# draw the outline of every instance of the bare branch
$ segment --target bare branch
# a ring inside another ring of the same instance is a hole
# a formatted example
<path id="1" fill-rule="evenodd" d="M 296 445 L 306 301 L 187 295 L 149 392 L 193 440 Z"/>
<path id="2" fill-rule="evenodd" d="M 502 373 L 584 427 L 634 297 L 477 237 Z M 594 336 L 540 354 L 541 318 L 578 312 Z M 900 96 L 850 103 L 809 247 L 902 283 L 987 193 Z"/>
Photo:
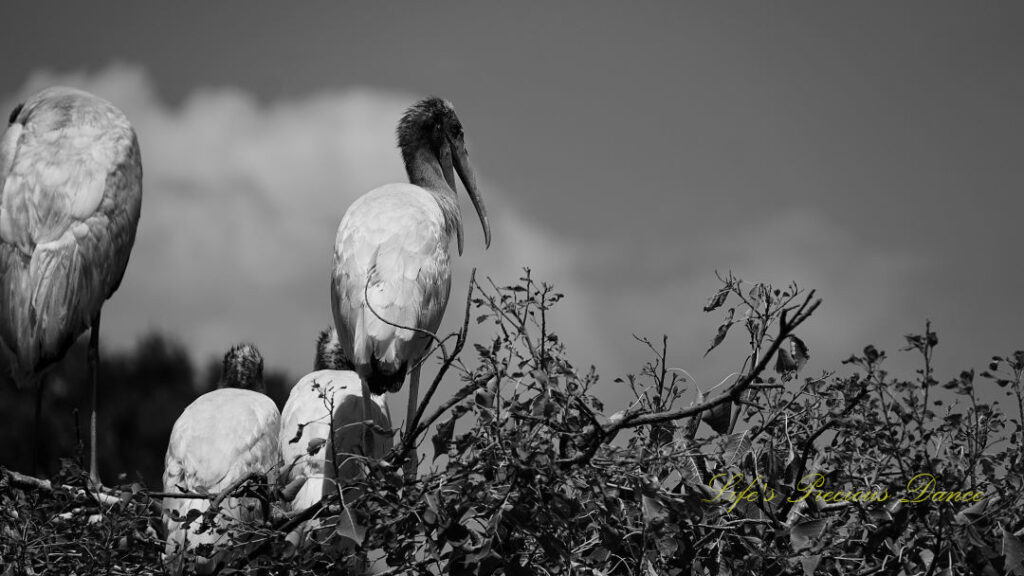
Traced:
<path id="1" fill-rule="evenodd" d="M 778 350 L 784 340 L 814 312 L 821 303 L 821 299 L 813 299 L 815 291 L 811 290 L 801 305 L 783 309 L 779 321 L 778 335 L 753 369 L 719 396 L 701 403 L 689 407 L 655 413 L 636 412 L 625 416 L 617 421 L 608 423 L 595 432 L 593 438 L 584 452 L 571 459 L 560 460 L 559 464 L 572 465 L 587 462 L 593 457 L 599 447 L 612 439 L 621 429 L 668 422 L 689 417 L 724 403 L 738 401 L 742 393 L 749 388 L 765 369 Z M 787 317 L 791 311 L 796 311 L 791 321 Z"/>

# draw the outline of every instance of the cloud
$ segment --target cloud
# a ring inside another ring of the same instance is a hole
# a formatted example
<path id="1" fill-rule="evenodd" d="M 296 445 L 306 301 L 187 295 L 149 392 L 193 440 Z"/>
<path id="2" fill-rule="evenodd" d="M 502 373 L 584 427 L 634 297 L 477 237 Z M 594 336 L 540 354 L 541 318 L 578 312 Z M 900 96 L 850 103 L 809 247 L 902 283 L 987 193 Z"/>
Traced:
<path id="1" fill-rule="evenodd" d="M 298 98 L 262 103 L 252 94 L 226 86 L 197 89 L 174 108 L 162 102 L 146 71 L 136 66 L 116 64 L 94 73 L 35 72 L 9 103 L 51 84 L 73 85 L 109 99 L 125 111 L 139 135 L 144 167 L 143 210 L 136 243 L 123 284 L 104 309 L 102 338 L 105 346 L 129 347 L 146 331 L 156 328 L 178 335 L 200 359 L 220 354 L 237 341 L 250 340 L 259 344 L 269 365 L 284 368 L 297 377 L 311 368 L 316 332 L 330 324 L 329 271 L 337 226 L 348 205 L 358 196 L 383 183 L 406 180 L 394 139 L 394 127 L 402 111 L 416 99 L 416 95 L 369 89 L 324 92 Z M 589 362 L 603 355 L 585 290 L 575 281 L 574 266 L 579 251 L 564 238 L 534 225 L 486 178 L 487 166 L 476 166 L 495 232 L 491 249 L 486 252 L 475 214 L 464 197 L 466 257 L 458 259 L 446 326 L 454 326 L 461 312 L 469 266 L 478 266 L 480 277 L 492 276 L 499 285 L 516 279 L 525 265 L 572 296 L 563 304 L 554 324 L 565 328 L 567 338 L 578 338 Z M 472 149 L 472 118 L 463 118 Z"/>
<path id="2" fill-rule="evenodd" d="M 248 339 L 261 346 L 268 363 L 298 377 L 311 367 L 316 332 L 330 324 L 329 271 L 337 225 L 351 201 L 382 183 L 406 180 L 394 139 L 395 121 L 417 95 L 367 88 L 323 92 L 267 102 L 237 88 L 212 86 L 194 90 L 174 107 L 163 102 L 143 68 L 117 63 L 95 73 L 35 72 L 7 103 L 51 84 L 70 84 L 104 96 L 123 109 L 139 132 L 145 175 L 142 221 L 124 283 L 104 309 L 103 344 L 127 348 L 153 327 L 178 335 L 199 359 L 220 355 L 232 344 Z M 463 194 L 467 253 L 456 261 L 455 278 L 443 331 L 455 329 L 460 318 L 470 267 L 504 285 L 517 279 L 525 265 L 568 296 L 553 313 L 551 325 L 569 346 L 570 357 L 579 368 L 595 363 L 604 379 L 599 394 L 612 407 L 628 401 L 628 392 L 610 380 L 638 370 L 651 355 L 631 338 L 633 333 L 655 339 L 668 333 L 671 360 L 694 374 L 705 389 L 739 367 L 744 351 L 742 334 L 733 334 L 726 346 L 703 358 L 720 317 L 700 311 L 705 300 L 717 288 L 714 272 L 731 270 L 744 279 L 780 283 L 796 280 L 802 287 L 818 289 L 826 301 L 803 333 L 811 347 L 813 371 L 836 366 L 840 359 L 871 342 L 893 349 L 897 340 L 877 342 L 881 327 L 897 325 L 911 329 L 920 322 L 906 313 L 909 289 L 929 264 L 913 253 L 874 246 L 821 211 L 778 207 L 772 212 L 738 219 L 724 229 L 711 217 L 692 230 L 633 230 L 629 238 L 579 240 L 571 223 L 553 230 L 531 220 L 518 205 L 514 181 L 499 186 L 487 179 L 487 165 L 476 168 L 495 232 L 491 248 L 486 251 L 475 214 Z M 472 153 L 474 118 L 463 118 Z M 392 401 L 392 413 L 403 414 L 404 394 Z M 474 327 L 476 337 L 487 339 L 486 327 Z M 453 380 L 439 391 L 442 396 L 458 385 Z"/>

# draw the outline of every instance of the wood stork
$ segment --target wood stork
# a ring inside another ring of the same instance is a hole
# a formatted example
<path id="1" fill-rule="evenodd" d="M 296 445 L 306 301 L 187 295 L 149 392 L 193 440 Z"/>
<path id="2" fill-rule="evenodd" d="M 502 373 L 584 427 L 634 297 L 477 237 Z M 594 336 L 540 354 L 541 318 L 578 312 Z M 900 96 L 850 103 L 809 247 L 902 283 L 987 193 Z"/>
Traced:
<path id="1" fill-rule="evenodd" d="M 163 486 L 165 492 L 206 493 L 216 495 L 252 474 L 265 474 L 273 478 L 280 463 L 278 440 L 280 414 L 274 402 L 264 394 L 263 360 L 258 350 L 251 343 L 233 347 L 224 357 L 223 372 L 218 388 L 199 397 L 186 408 L 173 426 L 165 459 Z M 201 519 L 186 522 L 176 521 L 173 517 L 184 518 L 192 508 L 204 513 L 210 506 L 212 500 L 204 498 L 168 498 L 163 499 L 164 522 L 167 534 L 164 564 L 172 573 L 181 571 L 185 564 L 185 553 L 202 544 L 211 544 L 214 551 L 224 550 L 231 541 L 240 523 L 256 520 L 262 515 L 258 502 L 252 498 L 225 498 L 220 513 L 215 518 L 215 529 L 201 530 Z M 198 557 L 199 564 L 207 564 L 209 557 Z"/>
<path id="2" fill-rule="evenodd" d="M 454 233 L 460 256 L 463 251 L 463 229 L 454 176 L 457 171 L 481 220 L 487 247 L 490 243 L 490 226 L 465 147 L 463 128 L 450 102 L 431 96 L 409 107 L 398 124 L 397 137 L 410 184 L 394 183 L 379 187 L 358 198 L 348 209 L 341 222 L 336 236 L 332 284 L 332 308 L 339 341 L 372 395 L 399 391 L 409 368 L 413 367 L 409 389 L 409 423 L 415 415 L 420 371 L 419 362 L 430 339 L 408 327 L 436 333 L 447 303 L 451 278 L 449 244 Z M 415 472 L 415 451 L 406 471 Z"/>
<path id="3" fill-rule="evenodd" d="M 141 157 L 136 134 L 124 114 L 105 99 L 73 88 L 51 86 L 14 108 L 0 145 L 0 366 L 0 379 L 12 380 L 19 387 L 37 383 L 37 424 L 45 369 L 62 358 L 78 336 L 91 327 L 88 357 L 92 394 L 90 471 L 94 482 L 98 482 L 96 439 L 96 395 L 101 307 L 121 283 L 133 244 L 141 209 L 142 191 Z"/>
<path id="4" fill-rule="evenodd" d="M 360 458 L 381 459 L 392 447 L 391 436 L 371 435 L 372 443 L 367 446 L 362 423 L 371 418 L 379 426 L 390 430 L 390 417 L 383 395 L 373 395 L 369 415 L 364 412 L 363 389 L 360 378 L 344 355 L 335 328 L 321 332 L 318 340 L 314 371 L 300 379 L 292 389 L 282 412 L 279 446 L 283 462 L 280 483 L 286 485 L 303 478 L 306 482 L 287 506 L 292 511 L 304 510 L 320 500 L 322 496 L 360 475 L 362 469 Z"/>

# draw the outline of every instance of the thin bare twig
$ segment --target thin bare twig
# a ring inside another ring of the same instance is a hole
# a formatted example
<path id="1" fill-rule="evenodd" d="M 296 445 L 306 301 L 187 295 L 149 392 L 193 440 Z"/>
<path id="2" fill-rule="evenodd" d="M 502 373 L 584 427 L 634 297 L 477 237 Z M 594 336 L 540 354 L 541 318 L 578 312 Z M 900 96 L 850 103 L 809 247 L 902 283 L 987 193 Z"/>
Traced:
<path id="1" fill-rule="evenodd" d="M 414 419 L 409 425 L 408 430 L 416 431 L 418 425 L 428 405 L 440 383 L 442 377 L 450 367 L 463 348 L 467 339 L 471 305 L 476 269 L 475 266 L 471 271 L 465 307 L 463 324 L 459 332 L 453 352 L 450 356 L 442 349 L 443 357 L 442 366 L 435 377 L 419 405 Z"/>
<path id="2" fill-rule="evenodd" d="M 471 272 L 467 294 L 463 324 L 451 354 L 442 347 L 442 364 L 419 404 L 414 417 L 406 426 L 406 430 L 398 447 L 391 453 L 401 458 L 408 454 L 415 445 L 417 439 L 443 412 L 451 407 L 465 396 L 460 397 L 454 402 L 450 400 L 434 413 L 424 423 L 423 418 L 426 408 L 436 391 L 442 379 L 460 354 L 466 343 L 468 334 L 468 328 L 476 268 L 474 267 Z"/>

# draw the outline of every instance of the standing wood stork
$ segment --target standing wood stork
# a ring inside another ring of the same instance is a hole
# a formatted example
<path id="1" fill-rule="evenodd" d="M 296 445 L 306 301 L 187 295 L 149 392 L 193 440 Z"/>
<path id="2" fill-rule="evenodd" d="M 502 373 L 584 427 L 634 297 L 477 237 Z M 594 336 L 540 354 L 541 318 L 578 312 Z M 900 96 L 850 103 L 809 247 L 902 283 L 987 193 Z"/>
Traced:
<path id="1" fill-rule="evenodd" d="M 37 426 L 45 369 L 62 358 L 72 344 L 87 328 L 91 328 L 88 356 L 92 393 L 90 476 L 98 483 L 96 440 L 96 396 L 101 306 L 119 287 L 133 246 L 141 209 L 142 191 L 141 157 L 136 134 L 124 114 L 104 99 L 70 87 L 51 87 L 36 94 L 13 110 L 0 145 L 0 366 L 0 379 L 12 380 L 18 387 L 37 383 Z"/>
<path id="2" fill-rule="evenodd" d="M 233 347 L 224 357 L 223 372 L 218 388 L 199 397 L 186 408 L 173 426 L 165 459 L 163 486 L 165 492 L 206 493 L 217 495 L 252 474 L 274 475 L 280 462 L 278 443 L 280 415 L 274 402 L 264 394 L 263 360 L 258 350 L 251 343 Z M 211 544 L 214 551 L 224 550 L 231 542 L 240 523 L 256 520 L 262 515 L 256 499 L 231 497 L 223 500 L 221 512 L 215 517 L 213 529 L 201 530 L 201 518 L 186 523 L 176 520 L 185 517 L 192 508 L 204 513 L 210 506 L 212 500 L 204 498 L 163 498 L 164 521 L 167 535 L 164 563 L 173 574 L 184 568 L 186 552 L 202 544 Z M 208 563 L 209 558 L 197 557 L 201 565 Z"/>
<path id="3" fill-rule="evenodd" d="M 431 96 L 411 106 L 398 123 L 397 138 L 410 184 L 394 183 L 379 187 L 358 198 L 349 208 L 341 221 L 336 237 L 332 283 L 332 308 L 339 341 L 372 395 L 399 391 L 409 368 L 413 367 L 409 389 L 409 423 L 413 418 L 417 405 L 421 358 L 430 339 L 408 327 L 436 333 L 447 303 L 451 278 L 449 244 L 454 233 L 460 256 L 463 251 L 463 231 L 454 175 L 457 171 L 481 220 L 487 247 L 490 243 L 490 225 L 469 161 L 462 126 L 450 102 Z M 406 471 L 416 471 L 415 451 Z"/>

